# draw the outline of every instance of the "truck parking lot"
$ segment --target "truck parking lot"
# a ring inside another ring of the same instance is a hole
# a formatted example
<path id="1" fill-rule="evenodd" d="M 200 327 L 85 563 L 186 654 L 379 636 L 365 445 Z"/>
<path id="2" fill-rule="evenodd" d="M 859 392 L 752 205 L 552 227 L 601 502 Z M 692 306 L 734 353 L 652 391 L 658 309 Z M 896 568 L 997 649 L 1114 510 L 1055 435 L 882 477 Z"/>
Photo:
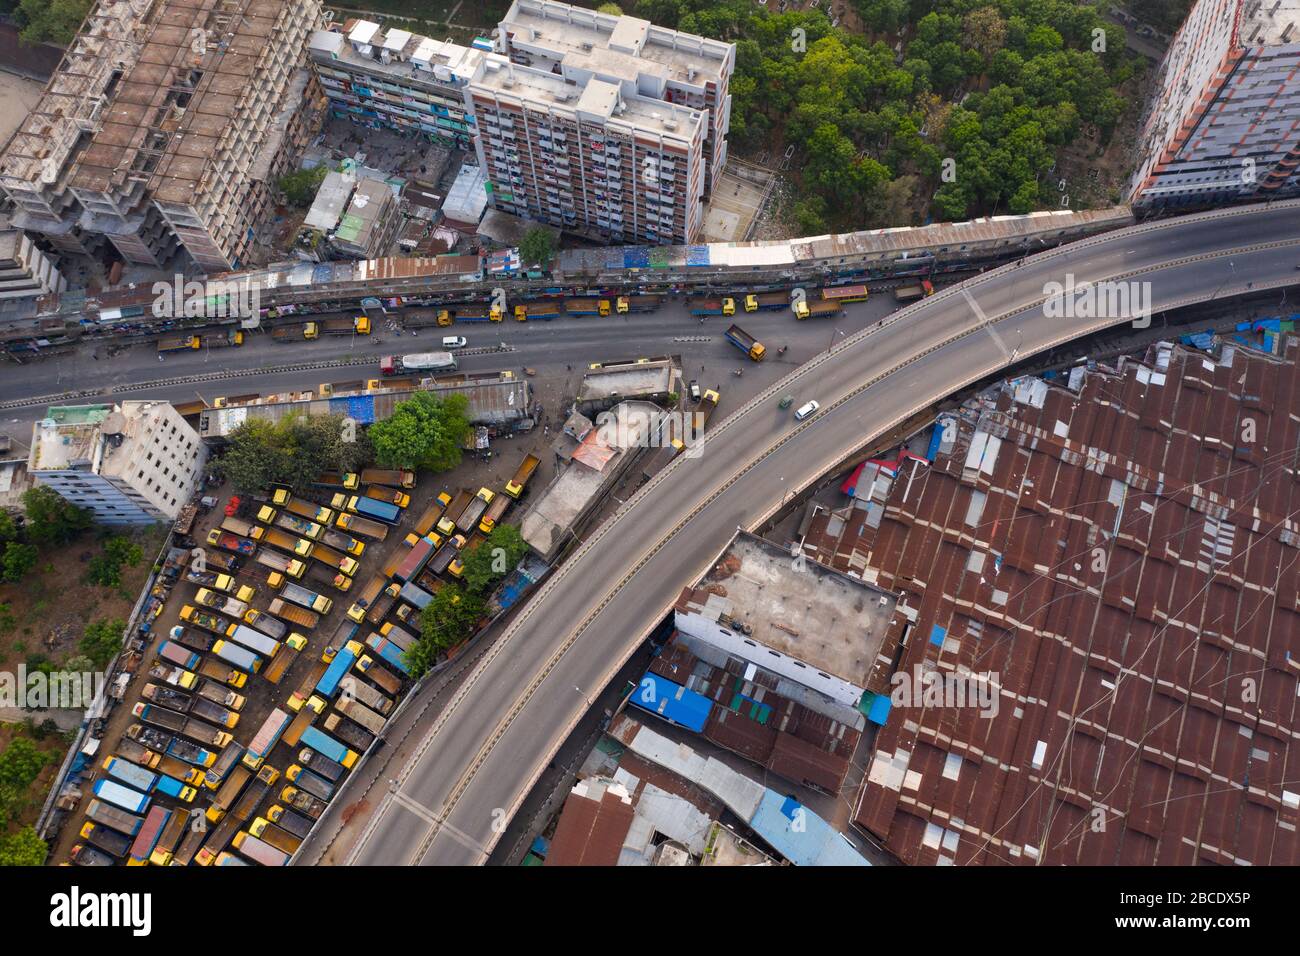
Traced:
<path id="1" fill-rule="evenodd" d="M 187 562 L 146 636 L 148 643 L 120 703 L 109 717 L 83 786 L 83 798 L 62 829 L 51 859 L 86 864 L 283 865 L 380 733 L 411 685 L 402 654 L 419 639 L 418 609 L 440 588 L 459 586 L 452 569 L 461 548 L 483 539 L 482 515 L 468 529 L 468 512 L 492 512 L 495 520 L 509 521 L 521 504 L 503 491 L 528 454 L 529 437 L 499 444 L 504 453 L 488 463 L 470 454 L 457 469 L 437 476 L 368 470 L 354 492 L 318 486 L 298 494 L 268 488 L 265 496 L 244 496 L 228 516 L 229 494 L 199 516 L 171 558 Z M 468 530 L 440 536 L 435 527 L 453 498 L 470 505 L 458 517 Z"/>

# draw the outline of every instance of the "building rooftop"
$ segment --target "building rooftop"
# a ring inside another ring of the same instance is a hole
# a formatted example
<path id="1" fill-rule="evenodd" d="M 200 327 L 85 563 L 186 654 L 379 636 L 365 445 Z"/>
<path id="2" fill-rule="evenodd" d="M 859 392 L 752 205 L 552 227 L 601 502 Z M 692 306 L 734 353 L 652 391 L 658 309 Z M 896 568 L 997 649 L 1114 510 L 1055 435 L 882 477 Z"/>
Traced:
<path id="1" fill-rule="evenodd" d="M 1300 0 L 1237 0 L 1242 9 L 1236 32 L 1240 42 L 1248 47 L 1259 46 L 1269 47 L 1300 43 Z"/>
<path id="2" fill-rule="evenodd" d="M 907 864 L 1295 865 L 1300 851 L 1293 837 L 1300 792 L 1285 770 L 1295 738 L 1300 666 L 1293 636 L 1300 631 L 1300 579 L 1292 572 L 1300 547 L 1293 448 L 1300 400 L 1296 371 L 1300 339 L 1284 332 L 1280 357 L 1226 343 L 1207 353 L 1159 342 L 1139 362 L 1128 359 L 1034 387 L 1015 380 L 982 394 L 959 409 L 957 441 L 928 465 L 911 462 L 887 490 L 880 528 L 822 544 L 824 557 L 842 568 L 855 559 L 883 585 L 901 591 L 899 673 L 976 677 L 995 688 L 1000 705 L 992 713 L 955 701 L 918 699 L 894 704 L 879 734 L 853 819 Z M 1251 694 L 1242 694 L 1240 674 L 1252 677 Z"/>
<path id="3" fill-rule="evenodd" d="M 484 62 L 484 67 L 471 83 L 470 90 L 490 93 L 500 99 L 562 115 L 575 121 L 599 122 L 630 137 L 637 132 L 674 142 L 677 149 L 685 151 L 701 132 L 704 115 L 701 111 L 651 98 L 628 94 L 612 84 L 591 78 L 579 86 L 547 71 L 514 64 L 498 56 Z"/>
<path id="4" fill-rule="evenodd" d="M 516 0 L 500 24 L 511 37 L 511 42 L 533 51 L 552 51 L 566 68 L 611 76 L 635 86 L 640 76 L 704 87 L 706 82 L 719 83 L 722 65 L 732 58 L 733 45 L 657 26 L 636 17 L 607 14 L 548 0 Z"/>
<path id="5" fill-rule="evenodd" d="M 577 397 L 578 402 L 600 402 L 618 398 L 639 398 L 666 394 L 671 391 L 675 372 L 675 367 L 671 359 L 665 358 L 640 362 L 604 363 L 600 369 L 588 371 L 583 377 Z"/>
<path id="6" fill-rule="evenodd" d="M 756 536 L 741 531 L 711 571 L 693 588 L 685 589 L 677 604 L 678 612 L 699 614 L 741 632 L 732 635 L 738 643 L 756 642 L 791 659 L 784 664 L 772 658 L 765 666 L 795 680 L 807 671 L 794 662 L 800 662 L 861 689 L 865 686 L 896 608 L 895 595 L 811 559 L 794 557 L 790 552 Z M 802 680 L 825 694 L 831 692 L 809 674 Z"/>
<path id="7" fill-rule="evenodd" d="M 348 172 L 328 171 L 303 222 L 303 228 L 326 233 L 337 227 L 356 185 L 356 176 Z"/>
<path id="8" fill-rule="evenodd" d="M 590 508 L 597 503 L 603 490 L 619 470 L 620 465 L 644 446 L 644 437 L 661 410 L 656 406 L 641 402 L 625 402 L 613 409 L 614 418 L 609 428 L 596 428 L 588 420 L 586 434 L 580 439 L 569 464 L 535 499 L 521 521 L 521 533 L 526 542 L 543 557 L 551 557 L 564 545 L 567 535 Z"/>
<path id="9" fill-rule="evenodd" d="M 64 470 L 73 468 L 92 469 L 98 464 L 100 426 L 113 410 L 110 404 L 81 406 L 50 406 L 44 419 L 36 423 L 33 430 L 29 468 L 31 472 Z"/>

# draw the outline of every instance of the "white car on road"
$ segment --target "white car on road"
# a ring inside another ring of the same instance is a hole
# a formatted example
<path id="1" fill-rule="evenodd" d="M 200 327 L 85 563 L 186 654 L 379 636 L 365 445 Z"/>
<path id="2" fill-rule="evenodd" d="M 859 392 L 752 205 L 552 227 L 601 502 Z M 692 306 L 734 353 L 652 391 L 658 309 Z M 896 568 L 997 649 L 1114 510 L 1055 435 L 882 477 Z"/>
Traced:
<path id="1" fill-rule="evenodd" d="M 462 336 L 447 336 L 442 338 L 442 347 L 445 349 L 456 349 L 465 347 L 467 343 L 466 338 Z"/>
<path id="2" fill-rule="evenodd" d="M 812 400 L 802 406 L 796 411 L 794 416 L 796 421 L 802 421 L 815 413 L 819 410 L 820 406 L 816 400 Z"/>

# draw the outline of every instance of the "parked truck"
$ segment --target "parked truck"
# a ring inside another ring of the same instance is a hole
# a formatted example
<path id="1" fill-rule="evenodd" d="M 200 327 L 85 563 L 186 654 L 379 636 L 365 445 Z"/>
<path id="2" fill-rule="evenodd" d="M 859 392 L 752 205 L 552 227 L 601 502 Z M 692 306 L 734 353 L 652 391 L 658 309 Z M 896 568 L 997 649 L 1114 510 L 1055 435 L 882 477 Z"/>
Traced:
<path id="1" fill-rule="evenodd" d="M 300 753 L 300 759 L 303 764 L 332 782 L 342 775 L 342 771 L 351 768 L 359 758 L 359 754 L 314 726 L 310 726 L 303 731 L 300 741 L 307 749 L 303 751 L 310 756 L 305 761 Z M 311 765 L 321 757 L 338 765 L 342 769 L 337 773 L 330 769 Z"/>
<path id="2" fill-rule="evenodd" d="M 272 660 L 264 675 L 267 681 L 273 684 L 278 684 L 299 653 L 306 648 L 308 641 L 306 637 L 297 633 L 293 633 L 284 641 L 279 652 Z"/>
<path id="3" fill-rule="evenodd" d="M 329 547 L 358 558 L 364 553 L 365 543 L 351 536 L 333 529 L 327 529 L 321 539 L 322 543 Z"/>
<path id="4" fill-rule="evenodd" d="M 271 333 L 272 340 L 277 343 L 286 343 L 299 342 L 310 339 L 315 338 L 315 323 L 299 323 L 293 324 L 276 326 Z M 309 324 L 312 328 L 313 334 L 308 337 L 307 333 Z"/>
<path id="5" fill-rule="evenodd" d="M 311 817 L 277 804 L 273 804 L 267 811 L 267 819 L 300 839 L 305 839 L 310 833 L 315 821 Z"/>
<path id="6" fill-rule="evenodd" d="M 150 857 L 160 837 L 173 815 L 173 811 L 165 807 L 154 805 L 145 817 L 144 825 L 136 836 L 131 847 L 127 866 L 140 866 L 147 865 Z"/>
<path id="7" fill-rule="evenodd" d="M 704 393 L 695 412 L 694 426 L 697 436 L 703 432 L 720 402 L 720 394 L 717 390 L 708 389 Z"/>
<path id="8" fill-rule="evenodd" d="M 272 710 L 250 742 L 242 758 L 242 764 L 252 770 L 258 770 L 280 738 L 292 719 L 287 712 L 277 707 Z"/>
<path id="9" fill-rule="evenodd" d="M 494 492 L 485 486 L 480 488 L 474 497 L 461 513 L 456 522 L 456 528 L 462 532 L 467 534 L 473 531 L 487 508 L 496 496 Z"/>
<path id="10" fill-rule="evenodd" d="M 314 630 L 320 619 L 319 615 L 304 608 L 292 604 L 282 598 L 276 597 L 269 605 L 269 613 L 281 618 L 307 630 Z"/>
<path id="11" fill-rule="evenodd" d="M 290 583 L 285 585 L 280 594 L 281 598 L 299 605 L 321 615 L 325 615 L 329 613 L 333 605 L 332 600 L 299 585 Z"/>
<path id="12" fill-rule="evenodd" d="M 191 701 L 190 695 L 181 691 L 162 685 L 147 682 L 141 693 L 141 697 L 146 700 L 183 711 L 189 708 Z"/>
<path id="13" fill-rule="evenodd" d="M 648 295 L 639 295 L 637 296 L 622 296 L 617 298 L 617 310 L 618 314 L 640 313 L 653 311 L 659 307 L 661 300 L 660 296 Z"/>
<path id="14" fill-rule="evenodd" d="M 151 800 L 149 796 L 141 792 L 108 779 L 101 779 L 93 784 L 92 790 L 95 796 L 101 800 L 129 814 L 140 815 L 144 814 L 149 807 Z"/>
<path id="15" fill-rule="evenodd" d="M 379 625 L 391 610 L 397 599 L 400 592 L 401 585 L 395 582 L 390 582 L 376 600 L 372 603 L 365 616 L 365 621 L 373 627 Z"/>
<path id="16" fill-rule="evenodd" d="M 375 685 L 394 697 L 399 694 L 402 686 L 402 678 L 382 665 L 374 658 L 369 655 L 364 655 L 357 660 L 356 670 Z"/>
<path id="17" fill-rule="evenodd" d="M 331 509 L 313 504 L 302 499 L 286 497 L 283 501 L 275 500 L 276 504 L 283 507 L 286 511 L 322 525 L 327 525 L 333 520 L 334 514 Z"/>
<path id="18" fill-rule="evenodd" d="M 364 489 L 364 497 L 374 500 L 393 504 L 400 508 L 404 509 L 409 506 L 411 498 L 409 494 L 401 490 L 381 485 L 367 485 Z"/>
<path id="19" fill-rule="evenodd" d="M 756 339 L 736 324 L 732 324 L 725 332 L 725 338 L 742 351 L 753 361 L 762 361 L 765 356 L 766 348 Z"/>
<path id="20" fill-rule="evenodd" d="M 206 538 L 209 545 L 234 554 L 245 557 L 255 554 L 257 550 L 257 543 L 250 538 L 238 536 L 228 532 L 224 532 L 219 529 L 213 529 Z"/>
<path id="21" fill-rule="evenodd" d="M 280 798 L 284 803 L 313 820 L 319 819 L 329 804 L 297 787 L 287 786 L 281 791 Z"/>
<path id="22" fill-rule="evenodd" d="M 272 528 L 263 537 L 263 542 L 288 554 L 304 559 L 310 557 L 313 549 L 312 542 L 304 538 L 296 537 L 278 528 Z"/>
<path id="23" fill-rule="evenodd" d="M 200 348 L 201 342 L 198 335 L 184 335 L 163 337 L 158 340 L 157 349 L 159 354 L 173 352 L 195 350 Z"/>
<path id="24" fill-rule="evenodd" d="M 188 670 L 195 668 L 201 659 L 201 655 L 171 641 L 164 640 L 159 644 L 158 655 L 165 660 Z"/>
<path id="25" fill-rule="evenodd" d="M 265 661 L 272 660 L 282 646 L 274 639 L 249 626 L 242 624 L 237 624 L 230 627 L 227 636 L 232 641 L 254 652 Z"/>
<path id="26" fill-rule="evenodd" d="M 209 790 L 218 790 L 230 775 L 240 767 L 240 762 L 245 749 L 238 742 L 233 742 L 228 747 L 224 748 L 211 768 L 207 771 L 203 785 Z"/>
<path id="27" fill-rule="evenodd" d="M 346 613 L 347 617 L 355 622 L 360 623 L 365 619 L 367 611 L 384 590 L 388 583 L 388 579 L 382 575 L 376 574 L 370 578 Z"/>
<path id="28" fill-rule="evenodd" d="M 306 570 L 306 563 L 299 559 L 290 557 L 277 551 L 264 550 L 257 555 L 255 560 L 257 564 L 269 572 L 286 576 L 295 579 L 300 578 Z"/>
<path id="29" fill-rule="evenodd" d="M 214 571 L 205 571 L 189 570 L 184 577 L 190 583 L 225 593 L 233 591 L 236 583 L 235 578 L 231 575 Z"/>
<path id="30" fill-rule="evenodd" d="M 173 813 L 164 826 L 157 839 L 148 861 L 151 865 L 162 866 L 170 866 L 173 858 L 173 852 L 182 835 L 189 829 L 190 819 L 187 814 L 179 813 Z"/>
<path id="31" fill-rule="evenodd" d="M 284 866 L 288 864 L 291 855 L 276 848 L 270 844 L 253 836 L 247 831 L 240 830 L 235 836 L 232 844 L 235 849 L 250 860 L 264 866 Z"/>
<path id="32" fill-rule="evenodd" d="M 251 819 L 266 794 L 279 778 L 279 771 L 269 766 L 263 766 L 217 827 L 209 831 L 203 846 L 194 857 L 194 862 L 199 865 L 211 865 L 245 821 Z"/>
<path id="33" fill-rule="evenodd" d="M 187 623 L 211 632 L 223 637 L 229 625 L 227 621 L 215 613 L 204 610 L 200 610 L 190 605 L 184 605 L 180 612 L 180 618 Z"/>
<path id="34" fill-rule="evenodd" d="M 509 507 L 511 499 L 503 494 L 496 494 L 488 507 L 478 525 L 478 530 L 484 534 L 490 534 Z"/>
<path id="35" fill-rule="evenodd" d="M 403 653 L 395 643 L 377 634 L 372 634 L 367 637 L 366 644 L 385 661 L 385 663 L 402 673 L 409 676 L 409 668 L 405 662 Z"/>
<path id="36" fill-rule="evenodd" d="M 451 352 L 445 351 L 382 356 L 380 364 L 381 375 L 392 376 L 408 373 L 420 374 L 455 370 L 459 367 L 457 360 Z"/>
<path id="37" fill-rule="evenodd" d="M 222 661 L 212 660 L 204 660 L 199 666 L 198 673 L 204 676 L 223 683 L 235 688 L 243 688 L 247 682 L 247 673 L 232 667 Z"/>
<path id="38" fill-rule="evenodd" d="M 328 800 L 333 795 L 335 788 L 330 782 L 297 764 L 293 764 L 286 770 L 285 779 L 292 783 L 298 788 L 322 800 Z"/>
<path id="39" fill-rule="evenodd" d="M 744 297 L 744 312 L 766 311 L 784 309 L 790 305 L 790 295 L 785 292 L 768 292 L 770 293 L 749 294 Z"/>
<path id="40" fill-rule="evenodd" d="M 241 710 L 246 702 L 245 696 L 237 693 L 233 690 L 219 682 L 211 680 L 203 680 L 196 690 L 198 695 L 219 705 L 237 711 Z"/>
<path id="41" fill-rule="evenodd" d="M 377 737 L 382 732 L 387 720 L 383 716 L 366 706 L 358 700 L 348 697 L 345 693 L 336 704 L 336 709 Z M 361 682 L 353 680 L 351 686 L 358 686 Z"/>
<path id="42" fill-rule="evenodd" d="M 130 848 L 133 841 L 130 837 L 107 826 L 90 821 L 86 821 L 80 831 L 80 837 L 87 843 L 105 852 L 114 857 L 120 858 L 124 857 Z"/>
<path id="43" fill-rule="evenodd" d="M 358 534 L 369 539 L 382 542 L 387 537 L 388 527 L 380 522 L 359 516 L 345 513 L 337 515 L 336 526 L 340 529 Z"/>
<path id="44" fill-rule="evenodd" d="M 185 736 L 206 746 L 226 747 L 232 739 L 231 733 L 220 730 L 205 722 L 159 706 L 141 702 L 134 705 L 132 714 L 145 722 Z"/>
<path id="45" fill-rule="evenodd" d="M 484 321 L 501 322 L 504 317 L 503 311 L 497 308 L 468 304 L 458 306 L 452 310 L 439 310 L 438 325 L 450 325 L 452 320 L 459 322 L 480 322 Z"/>
<path id="46" fill-rule="evenodd" d="M 691 314 L 695 316 L 734 316 L 736 310 L 735 299 L 731 297 L 722 298 L 691 298 L 688 303 Z"/>
<path id="47" fill-rule="evenodd" d="M 256 541 L 260 540 L 266 532 L 264 528 L 233 516 L 228 516 L 223 519 L 219 527 L 222 531 Z"/>
<path id="48" fill-rule="evenodd" d="M 202 587 L 196 594 L 196 601 L 200 604 L 233 618 L 240 618 L 248 609 L 247 603 Z"/>
<path id="49" fill-rule="evenodd" d="M 792 304 L 793 311 L 797 319 L 802 320 L 813 318 L 826 318 L 835 317 L 841 314 L 843 310 L 843 300 L 821 300 L 810 302 L 801 299 Z"/>
<path id="50" fill-rule="evenodd" d="M 346 502 L 347 511 L 365 518 L 391 525 L 398 523 L 401 517 L 402 509 L 392 502 L 382 501 L 364 496 L 353 495 Z"/>
<path id="51" fill-rule="evenodd" d="M 198 653 L 204 653 L 209 652 L 216 638 L 210 634 L 203 634 L 197 631 L 191 630 L 178 625 L 170 629 L 169 636 L 172 641 Z"/>
<path id="52" fill-rule="evenodd" d="M 373 741 L 374 735 L 361 726 L 337 713 L 331 713 L 324 722 L 324 728 L 336 737 L 360 751 L 366 750 Z"/>
<path id="53" fill-rule="evenodd" d="M 213 653 L 223 661 L 244 672 L 259 673 L 263 663 L 262 658 L 251 651 L 233 642 L 224 640 L 217 642 L 213 649 Z"/>
<path id="54" fill-rule="evenodd" d="M 515 499 L 519 499 L 523 493 L 531 477 L 540 463 L 540 457 L 529 453 L 524 458 L 519 467 L 505 486 L 505 493 Z"/>
<path id="55" fill-rule="evenodd" d="M 382 717 L 390 714 L 393 706 L 392 699 L 382 694 L 366 681 L 359 678 L 352 674 L 348 674 L 339 682 L 340 696 L 338 706 L 341 711 L 346 712 L 342 705 L 344 701 L 355 700 Z"/>
<path id="56" fill-rule="evenodd" d="M 205 814 L 208 821 L 214 824 L 219 823 L 236 801 L 255 771 L 241 763 L 230 768 L 220 784 Z"/>
<path id="57" fill-rule="evenodd" d="M 559 302 L 541 302 L 522 304 L 517 304 L 514 309 L 514 316 L 517 321 L 526 321 L 530 319 L 549 321 L 564 314 L 563 304 Z"/>
<path id="58" fill-rule="evenodd" d="M 108 827 L 128 837 L 133 837 L 139 830 L 144 822 L 142 817 L 127 812 L 107 802 L 96 799 L 92 799 L 86 810 L 86 816 L 90 820 Z"/>
<path id="59" fill-rule="evenodd" d="M 359 641 L 348 639 L 343 644 L 320 677 L 312 692 L 325 700 L 334 697 L 342 680 L 363 651 L 363 646 Z"/>
<path id="60" fill-rule="evenodd" d="M 328 319 L 318 323 L 320 333 L 327 335 L 342 335 L 346 334 L 369 335 L 371 331 L 371 321 L 369 317 L 364 315 L 359 315 L 351 318 L 339 317 L 341 318 Z"/>
<path id="61" fill-rule="evenodd" d="M 355 558 L 335 550 L 324 544 L 317 544 L 314 549 L 312 557 L 323 564 L 346 575 L 351 576 L 355 574 L 359 564 Z"/>
<path id="62" fill-rule="evenodd" d="M 573 316 L 588 316 L 592 315 L 607 316 L 611 313 L 611 304 L 609 299 L 581 298 L 564 299 L 564 309 L 567 314 Z"/>
<path id="63" fill-rule="evenodd" d="M 934 291 L 933 284 L 928 280 L 921 280 L 918 284 L 895 287 L 894 296 L 897 302 L 911 302 L 932 295 Z"/>
<path id="64" fill-rule="evenodd" d="M 300 538 L 314 541 L 320 538 L 323 532 L 323 526 L 300 516 L 288 513 L 281 513 L 274 520 L 274 526 Z"/>
<path id="65" fill-rule="evenodd" d="M 444 537 L 451 534 L 455 531 L 457 522 L 465 509 L 474 500 L 472 492 L 463 489 L 458 491 L 455 497 L 444 511 L 436 526 L 438 533 Z"/>
<path id="66" fill-rule="evenodd" d="M 242 617 L 244 623 L 277 640 L 281 640 L 288 632 L 287 625 L 267 612 L 254 609 L 249 609 Z"/>
<path id="67" fill-rule="evenodd" d="M 150 677 L 163 682 L 178 689 L 185 690 L 193 689 L 199 682 L 198 676 L 193 672 L 181 667 L 162 660 L 154 660 L 150 665 L 148 673 Z"/>
<path id="68" fill-rule="evenodd" d="M 256 838 L 290 856 L 296 851 L 301 842 L 301 838 L 275 825 L 265 817 L 257 817 L 250 824 L 248 830 L 249 835 Z"/>
<path id="69" fill-rule="evenodd" d="M 311 483 L 314 488 L 334 490 L 354 490 L 359 487 L 360 479 L 359 475 L 355 473 L 326 472 L 321 474 Z"/>

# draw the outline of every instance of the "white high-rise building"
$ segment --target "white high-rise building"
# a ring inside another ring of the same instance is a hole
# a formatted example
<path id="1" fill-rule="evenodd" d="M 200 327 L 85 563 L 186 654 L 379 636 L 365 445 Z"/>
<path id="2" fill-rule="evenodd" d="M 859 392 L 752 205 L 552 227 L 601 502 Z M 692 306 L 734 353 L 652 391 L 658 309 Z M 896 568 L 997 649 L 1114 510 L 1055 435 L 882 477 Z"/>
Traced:
<path id="1" fill-rule="evenodd" d="M 167 402 L 127 401 L 117 405 L 51 406 L 45 419 L 35 424 L 27 472 L 37 483 L 51 487 L 70 502 L 93 512 L 97 522 L 105 524 L 139 524 L 174 520 L 199 486 L 207 450 L 193 428 Z"/>
<path id="2" fill-rule="evenodd" d="M 1300 188 L 1300 0 L 1199 0 L 1176 36 L 1161 66 L 1140 139 L 1141 161 L 1130 183 L 1130 200 L 1139 212 L 1209 206 L 1236 201 L 1294 196 Z"/>

